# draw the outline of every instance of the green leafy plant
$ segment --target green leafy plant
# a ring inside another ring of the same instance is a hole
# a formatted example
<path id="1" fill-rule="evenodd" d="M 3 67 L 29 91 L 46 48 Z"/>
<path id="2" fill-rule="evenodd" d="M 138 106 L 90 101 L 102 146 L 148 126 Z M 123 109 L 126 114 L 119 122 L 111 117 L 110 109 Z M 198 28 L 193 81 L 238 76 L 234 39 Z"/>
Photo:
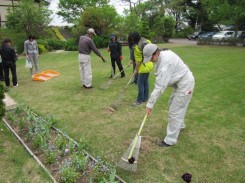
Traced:
<path id="1" fill-rule="evenodd" d="M 38 44 L 38 49 L 40 54 L 43 53 L 47 52 L 46 51 L 46 49 L 44 45 L 40 44 Z"/>
<path id="2" fill-rule="evenodd" d="M 74 149 L 75 144 L 73 140 L 69 140 L 69 149 L 70 153 L 72 153 Z"/>
<path id="3" fill-rule="evenodd" d="M 104 179 L 98 183 L 120 183 L 114 179 L 116 179 L 116 170 L 113 170 L 109 176 L 109 180 L 107 180 L 106 178 L 102 178 Z"/>
<path id="4" fill-rule="evenodd" d="M 76 168 L 77 171 L 85 171 L 87 162 L 89 157 L 88 155 L 86 156 L 80 154 L 76 154 L 73 159 L 73 163 L 75 168 Z"/>
<path id="5" fill-rule="evenodd" d="M 47 164 L 52 164 L 56 162 L 56 159 L 57 155 L 55 151 L 50 149 L 49 149 L 45 151 L 44 150 L 45 156 L 45 160 Z"/>
<path id="6" fill-rule="evenodd" d="M 61 179 L 62 181 L 67 183 L 71 183 L 75 182 L 75 180 L 79 177 L 79 173 L 77 172 L 75 167 L 72 164 L 72 162 L 70 162 L 66 160 L 65 160 L 63 164 L 63 166 L 61 170 Z"/>
<path id="7" fill-rule="evenodd" d="M 64 154 L 67 142 L 67 139 L 63 136 L 60 134 L 58 134 L 56 139 L 55 140 L 55 144 L 60 151 L 61 149 L 62 154 Z"/>
<path id="8" fill-rule="evenodd" d="M 24 129 L 26 126 L 26 121 L 25 117 L 21 117 L 19 120 L 19 121 L 18 125 L 20 129 Z"/>
<path id="9" fill-rule="evenodd" d="M 101 157 L 100 157 L 95 158 L 99 161 L 95 162 L 93 162 L 91 167 L 93 170 L 93 174 L 96 175 L 96 181 L 98 182 L 103 181 L 109 179 L 109 178 L 111 174 L 115 169 L 115 167 L 105 161 L 102 160 Z"/>

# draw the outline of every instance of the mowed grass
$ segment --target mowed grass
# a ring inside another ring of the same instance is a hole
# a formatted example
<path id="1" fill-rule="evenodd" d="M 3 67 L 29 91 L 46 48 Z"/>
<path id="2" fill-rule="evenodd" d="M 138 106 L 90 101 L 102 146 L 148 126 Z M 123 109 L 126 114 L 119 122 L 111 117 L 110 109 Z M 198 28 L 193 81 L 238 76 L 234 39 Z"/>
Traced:
<path id="1" fill-rule="evenodd" d="M 22 182 L 29 183 L 35 182 L 38 183 L 45 183 L 52 182 L 51 178 L 47 175 L 41 167 L 27 152 L 20 144 L 17 140 L 2 122 L 0 124 L 0 182 L 3 183 L 9 182 L 22 183 Z"/>
<path id="2" fill-rule="evenodd" d="M 142 133 L 142 140 L 137 172 L 133 173 L 118 169 L 117 173 L 129 183 L 150 182 L 182 182 L 181 175 L 187 172 L 193 175 L 192 182 L 218 182 L 222 183 L 237 182 L 245 182 L 244 170 L 245 166 L 245 146 L 244 142 L 245 138 L 244 126 L 245 85 L 244 81 L 245 71 L 245 53 L 244 48 L 224 47 L 192 46 L 165 44 L 158 47 L 167 47 L 176 52 L 190 68 L 195 76 L 196 84 L 194 94 L 185 119 L 186 129 L 180 133 L 178 144 L 169 148 L 160 148 L 155 145 L 155 140 L 163 138 L 166 134 L 168 106 L 168 100 L 172 90 L 170 87 L 159 99 L 151 115 L 147 120 Z M 81 89 L 81 85 L 77 57 L 77 52 L 49 53 L 40 55 L 40 70 L 54 70 L 60 72 L 60 76 L 53 78 L 46 82 L 32 82 L 28 69 L 24 69 L 24 59 L 20 59 L 17 64 L 18 82 L 20 87 L 10 88 L 8 93 L 20 104 L 25 104 L 41 115 L 52 115 L 59 120 L 57 126 L 65 131 L 73 138 L 77 140 L 83 137 L 88 141 L 92 148 L 90 153 L 95 156 L 101 156 L 111 163 L 116 164 L 127 149 L 138 130 L 145 114 L 145 107 L 134 108 L 130 105 L 137 99 L 137 85 L 130 85 L 125 94 L 122 103 L 117 111 L 112 113 L 106 108 L 115 101 L 120 91 L 126 84 L 132 74 L 132 68 L 126 69 L 126 77 L 116 79 L 108 90 L 101 90 L 100 86 L 107 82 L 111 70 L 108 53 L 105 48 L 100 50 L 109 62 L 104 64 L 96 55 L 92 54 L 93 85 L 96 89 L 90 90 Z M 123 47 L 123 65 L 127 66 L 129 58 L 129 47 Z M 155 78 L 153 72 L 150 76 L 150 91 L 153 90 Z"/>

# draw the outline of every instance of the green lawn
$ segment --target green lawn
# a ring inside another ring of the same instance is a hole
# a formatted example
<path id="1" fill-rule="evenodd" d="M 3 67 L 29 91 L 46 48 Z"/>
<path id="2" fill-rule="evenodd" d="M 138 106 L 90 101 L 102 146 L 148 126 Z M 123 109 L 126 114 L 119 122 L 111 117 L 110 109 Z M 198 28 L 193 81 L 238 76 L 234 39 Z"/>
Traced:
<path id="1" fill-rule="evenodd" d="M 196 85 L 193 97 L 186 116 L 186 122 L 187 128 L 180 134 L 178 144 L 169 148 L 160 148 L 155 145 L 156 140 L 164 137 L 166 133 L 168 104 L 171 89 L 168 89 L 158 101 L 151 116 L 147 120 L 142 133 L 142 141 L 137 173 L 128 172 L 118 169 L 117 173 L 126 181 L 135 183 L 144 182 L 182 182 L 181 175 L 189 171 L 193 176 L 193 182 L 245 182 L 244 170 L 245 166 L 245 143 L 244 121 L 245 87 L 244 79 L 245 73 L 245 53 L 244 48 L 196 46 L 189 46 L 165 44 L 158 47 L 167 47 L 176 52 L 192 70 L 196 80 Z M 136 100 L 137 92 L 137 85 L 131 85 L 126 92 L 124 99 L 118 111 L 111 114 L 106 108 L 115 100 L 119 92 L 126 84 L 132 73 L 132 68 L 126 69 L 126 77 L 116 79 L 108 90 L 99 90 L 100 86 L 107 81 L 110 74 L 110 63 L 104 63 L 93 54 L 92 58 L 93 78 L 94 90 L 87 90 L 81 89 L 80 77 L 78 69 L 77 52 L 66 52 L 62 53 L 48 53 L 40 56 L 40 66 L 41 70 L 51 69 L 60 72 L 61 75 L 46 82 L 33 82 L 30 77 L 29 70 L 24 68 L 24 58 L 18 61 L 17 68 L 19 88 L 10 88 L 8 93 L 20 104 L 26 104 L 41 115 L 52 115 L 60 121 L 58 127 L 64 129 L 73 138 L 77 140 L 83 136 L 91 145 L 92 149 L 91 154 L 95 156 L 101 156 L 114 165 L 118 162 L 137 132 L 144 116 L 145 107 L 135 108 L 130 105 Z M 129 58 L 129 47 L 123 47 L 123 66 L 127 65 Z M 154 74 L 150 75 L 150 88 L 152 91 L 154 84 Z M 101 53 L 109 60 L 108 52 L 102 48 Z"/>
<path id="2" fill-rule="evenodd" d="M 18 183 L 33 183 L 33 182 L 37 183 L 52 182 L 51 180 L 41 167 L 38 164 L 27 152 L 20 144 L 17 140 L 3 123 L 2 121 L 0 124 L 0 182 L 3 183 L 11 182 Z"/>

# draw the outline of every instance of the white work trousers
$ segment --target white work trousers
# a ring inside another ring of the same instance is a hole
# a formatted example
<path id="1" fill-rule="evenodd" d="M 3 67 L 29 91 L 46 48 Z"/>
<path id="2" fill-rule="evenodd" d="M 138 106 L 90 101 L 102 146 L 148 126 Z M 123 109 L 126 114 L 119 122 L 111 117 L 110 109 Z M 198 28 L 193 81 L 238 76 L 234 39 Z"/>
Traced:
<path id="1" fill-rule="evenodd" d="M 170 145 L 173 145 L 177 143 L 177 141 L 179 134 L 180 130 L 185 128 L 184 118 L 193 93 L 195 83 L 194 78 L 191 72 L 187 72 L 182 78 L 174 87 L 174 90 L 170 98 L 169 103 L 169 113 L 168 117 L 167 134 L 164 140 L 164 142 Z"/>
<path id="2" fill-rule="evenodd" d="M 92 77 L 91 60 L 90 55 L 80 54 L 79 54 L 78 58 L 79 66 L 81 81 L 82 85 L 86 85 L 84 86 L 88 87 L 92 86 Z"/>

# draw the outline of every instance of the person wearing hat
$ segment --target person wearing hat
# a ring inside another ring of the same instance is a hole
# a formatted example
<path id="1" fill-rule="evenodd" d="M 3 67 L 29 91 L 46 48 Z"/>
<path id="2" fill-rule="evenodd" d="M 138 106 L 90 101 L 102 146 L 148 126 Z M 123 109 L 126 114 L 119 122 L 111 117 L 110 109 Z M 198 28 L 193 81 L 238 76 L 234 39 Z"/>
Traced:
<path id="1" fill-rule="evenodd" d="M 110 75 L 111 79 L 115 73 L 115 63 L 117 64 L 118 68 L 121 73 L 121 78 L 125 77 L 125 75 L 123 67 L 121 62 L 122 58 L 122 48 L 121 43 L 117 40 L 117 36 L 115 34 L 111 34 L 111 41 L 108 46 L 108 50 L 110 53 L 111 63 L 113 70 L 113 72 L 111 76 Z"/>
<path id="2" fill-rule="evenodd" d="M 136 106 L 140 106 L 145 102 L 147 102 L 149 93 L 149 81 L 148 83 L 149 78 L 149 74 L 152 69 L 153 71 L 153 64 L 150 62 L 146 63 L 143 63 L 143 56 L 142 54 L 144 46 L 150 43 L 151 43 L 151 41 L 146 39 L 143 36 L 142 38 L 138 32 L 133 32 L 129 34 L 128 38 L 128 42 L 132 47 L 135 61 L 136 65 L 135 63 L 134 75 L 137 76 L 138 74 L 138 79 L 137 83 L 138 87 L 138 94 L 137 99 L 135 103 L 133 103 L 133 106 L 138 107 Z"/>
<path id="3" fill-rule="evenodd" d="M 143 48 L 144 63 L 153 62 L 155 66 L 155 73 L 156 77 L 155 86 L 151 94 L 146 106 L 146 111 L 148 115 L 150 115 L 156 102 L 159 97 L 165 90 L 169 86 L 173 87 L 173 91 L 169 101 L 169 111 L 168 118 L 167 133 L 166 137 L 162 141 L 158 143 L 158 145 L 167 147 L 176 144 L 180 130 L 185 128 L 184 118 L 193 93 L 195 82 L 194 78 L 191 71 L 178 55 L 173 52 L 169 50 L 159 50 L 156 44 L 148 44 Z"/>
<path id="4" fill-rule="evenodd" d="M 85 89 L 89 89 L 93 88 L 92 83 L 92 76 L 91 59 L 90 55 L 92 50 L 98 57 L 100 57 L 104 63 L 106 61 L 99 51 L 96 47 L 92 39 L 93 36 L 96 35 L 95 31 L 93 28 L 89 28 L 86 35 L 80 37 L 78 46 L 79 56 L 78 54 L 79 67 L 81 79 L 82 84 Z"/>

